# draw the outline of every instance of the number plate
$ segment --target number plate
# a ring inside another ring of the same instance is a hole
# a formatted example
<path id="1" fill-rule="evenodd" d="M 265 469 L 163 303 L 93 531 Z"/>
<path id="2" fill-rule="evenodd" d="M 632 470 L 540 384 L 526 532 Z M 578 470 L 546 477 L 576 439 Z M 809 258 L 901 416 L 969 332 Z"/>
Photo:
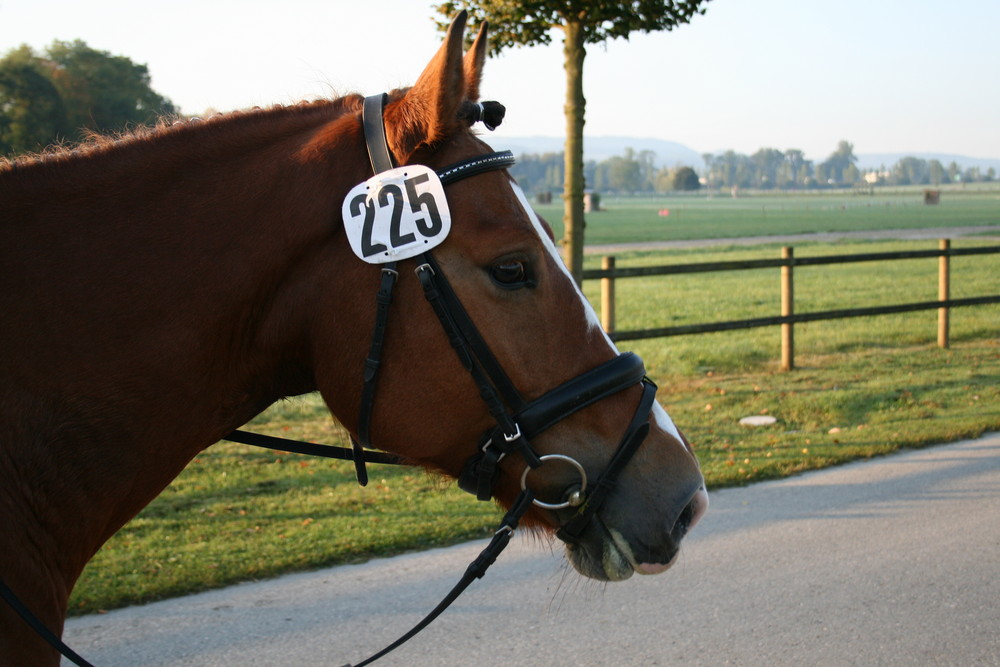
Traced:
<path id="1" fill-rule="evenodd" d="M 376 264 L 409 258 L 431 249 L 442 243 L 450 232 L 451 220 L 443 186 L 434 170 L 424 165 L 409 165 L 380 173 L 353 188 L 343 202 L 343 217 L 346 232 L 353 250 L 357 256 L 366 262 Z"/>

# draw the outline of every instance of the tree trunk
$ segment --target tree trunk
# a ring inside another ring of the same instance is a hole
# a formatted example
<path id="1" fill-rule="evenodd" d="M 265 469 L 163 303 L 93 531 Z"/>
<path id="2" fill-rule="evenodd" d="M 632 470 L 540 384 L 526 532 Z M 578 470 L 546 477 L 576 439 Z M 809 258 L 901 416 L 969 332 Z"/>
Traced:
<path id="1" fill-rule="evenodd" d="M 582 23 L 566 22 L 564 34 L 564 66 L 566 74 L 566 94 L 564 111 L 566 120 L 566 132 L 564 158 L 564 224 L 563 251 L 565 261 L 573 277 L 579 285 L 582 281 L 584 236 L 585 221 L 584 216 L 583 137 L 585 102 L 583 91 L 583 67 L 585 54 L 583 27 Z"/>

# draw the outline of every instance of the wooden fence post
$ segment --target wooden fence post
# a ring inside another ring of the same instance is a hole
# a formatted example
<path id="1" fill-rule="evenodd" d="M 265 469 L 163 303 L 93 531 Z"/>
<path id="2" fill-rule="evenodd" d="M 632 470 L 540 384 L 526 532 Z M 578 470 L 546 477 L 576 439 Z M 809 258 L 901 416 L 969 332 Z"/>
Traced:
<path id="1" fill-rule="evenodd" d="M 601 323 L 606 333 L 612 333 L 615 328 L 615 286 L 613 277 L 606 277 L 601 279 Z M 614 256 L 606 256 L 602 258 L 602 270 L 609 271 L 613 271 L 615 267 L 615 260 Z"/>
<path id="2" fill-rule="evenodd" d="M 938 296 L 939 301 L 944 302 L 950 298 L 950 258 L 947 252 L 950 248 L 950 239 L 939 239 L 939 249 L 946 252 L 939 257 Z M 950 315 L 948 307 L 940 307 L 938 311 L 938 327 L 937 340 L 939 348 L 949 348 L 949 319 Z"/>
<path id="3" fill-rule="evenodd" d="M 794 312 L 794 294 L 792 261 L 793 257 L 793 248 L 785 246 L 781 251 L 781 257 L 789 262 L 781 267 L 781 317 L 791 317 Z M 781 370 L 790 372 L 794 367 L 794 325 L 790 321 L 781 324 Z"/>

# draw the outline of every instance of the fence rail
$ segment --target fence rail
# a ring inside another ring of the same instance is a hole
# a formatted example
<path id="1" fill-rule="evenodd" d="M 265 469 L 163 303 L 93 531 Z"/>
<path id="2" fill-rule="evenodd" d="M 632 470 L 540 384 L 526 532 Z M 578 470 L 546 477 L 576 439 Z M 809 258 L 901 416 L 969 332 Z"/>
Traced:
<path id="1" fill-rule="evenodd" d="M 623 341 L 773 326 L 781 326 L 782 370 L 794 369 L 794 325 L 798 323 L 938 309 L 938 346 L 945 348 L 949 347 L 950 308 L 1000 303 L 1000 295 L 988 295 L 956 299 L 950 299 L 950 257 L 1000 254 L 1000 245 L 953 249 L 949 239 L 941 239 L 937 249 L 806 257 L 795 257 L 793 247 L 783 247 L 781 258 L 770 259 L 693 263 L 645 267 L 615 268 L 615 257 L 603 257 L 602 268 L 583 271 L 583 280 L 601 280 L 601 322 L 613 341 Z M 617 331 L 615 327 L 615 279 L 758 269 L 781 268 L 781 290 L 780 315 L 775 316 L 626 331 Z M 939 258 L 938 277 L 938 300 L 871 307 L 850 308 L 802 313 L 794 313 L 794 268 L 798 267 L 923 258 Z"/>

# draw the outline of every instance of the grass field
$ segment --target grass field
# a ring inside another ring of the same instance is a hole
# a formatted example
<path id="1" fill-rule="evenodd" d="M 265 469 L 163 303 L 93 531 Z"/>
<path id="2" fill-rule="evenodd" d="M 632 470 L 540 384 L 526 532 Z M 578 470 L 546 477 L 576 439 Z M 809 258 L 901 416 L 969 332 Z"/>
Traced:
<path id="1" fill-rule="evenodd" d="M 643 341 L 621 346 L 641 353 L 660 390 L 657 396 L 695 444 L 710 489 L 782 476 L 854 459 L 977 435 L 1000 428 L 1000 305 L 953 310 L 952 349 L 936 348 L 935 312 L 814 323 L 797 326 L 797 371 L 778 372 L 778 328 L 771 328 Z M 417 470 L 372 466 L 372 484 L 361 490 L 354 480 L 351 465 L 223 443 L 208 449 L 156 500 L 107 544 L 85 571 L 71 599 L 71 613 L 86 613 L 299 570 L 458 542 L 491 534 L 499 517 L 497 509 L 457 490 L 452 483 Z M 777 314 L 778 277 L 776 270 L 621 280 L 618 289 L 619 328 L 639 328 Z M 796 269 L 796 311 L 936 299 L 936 259 Z M 314 394 L 275 405 L 252 423 L 254 431 L 346 445 L 346 437 Z M 749 248 L 711 248 L 631 253 L 618 256 L 618 266 L 778 256 L 778 245 Z M 955 297 L 1000 293 L 1000 256 L 953 259 L 952 292 Z M 636 201 L 610 208 L 591 229 L 596 237 L 602 226 L 614 229 L 615 243 L 639 240 L 618 228 L 650 226 L 648 211 L 662 204 Z M 947 194 L 930 215 L 969 203 L 963 224 L 996 224 L 1000 219 L 1000 199 L 994 194 L 951 201 Z M 934 247 L 933 242 L 859 243 L 796 246 L 796 256 Z M 739 417 L 763 413 L 777 417 L 777 424 L 755 430 L 738 425 Z M 691 203 L 672 222 L 703 215 L 711 221 L 711 202 Z M 762 233 L 758 222 L 742 221 L 734 208 L 719 231 L 745 225 L 746 233 Z M 879 224 L 900 228 L 917 224 L 886 214 Z M 818 228 L 849 215 L 834 205 Z M 592 301 L 596 300 L 597 282 L 584 286 Z M 806 205 L 794 197 L 786 207 Z M 795 227 L 789 215 L 783 233 Z M 955 240 L 956 247 L 975 243 Z"/>
<path id="2" fill-rule="evenodd" d="M 884 194 L 816 193 L 785 195 L 747 193 L 737 198 L 716 194 L 677 195 L 654 198 L 627 198 L 605 197 L 601 201 L 602 212 L 588 215 L 586 232 L 587 244 L 685 240 L 694 239 L 887 229 L 1000 225 L 1000 184 L 985 184 L 977 188 L 944 190 L 938 206 L 923 205 L 923 189 L 895 190 Z M 554 200 L 553 204 L 536 207 L 540 214 L 552 225 L 556 238 L 562 237 L 562 203 Z M 669 216 L 659 216 L 659 210 L 669 210 Z"/>
<path id="3" fill-rule="evenodd" d="M 780 273 L 778 268 L 623 279 L 616 280 L 616 329 L 622 331 L 774 316 L 780 315 Z M 795 268 L 795 313 L 805 313 L 844 308 L 870 307 L 936 300 L 938 287 L 937 258 L 929 258 Z M 749 371 L 771 363 L 776 364 L 781 354 L 778 326 L 740 331 L 668 338 L 642 343 L 647 361 L 664 355 L 674 372 L 695 373 L 708 370 Z M 795 327 L 797 353 L 825 355 L 847 353 L 870 346 L 892 347 L 924 344 L 936 340 L 937 313 L 933 310 L 907 314 L 800 324 Z M 616 268 L 659 265 L 780 258 L 780 243 L 749 247 L 679 249 L 618 254 Z M 951 258 L 951 298 L 1000 295 L 1000 254 Z M 794 249 L 797 258 L 821 256 L 937 249 L 937 241 L 928 241 L 803 244 Z M 996 305 L 952 310 L 952 336 L 955 341 L 994 337 L 1000 330 L 1000 311 Z M 592 304 L 600 304 L 599 281 L 586 281 L 585 293 Z M 955 240 L 952 248 L 1000 245 L 996 242 Z M 599 256 L 587 256 L 585 268 L 599 268 Z"/>

